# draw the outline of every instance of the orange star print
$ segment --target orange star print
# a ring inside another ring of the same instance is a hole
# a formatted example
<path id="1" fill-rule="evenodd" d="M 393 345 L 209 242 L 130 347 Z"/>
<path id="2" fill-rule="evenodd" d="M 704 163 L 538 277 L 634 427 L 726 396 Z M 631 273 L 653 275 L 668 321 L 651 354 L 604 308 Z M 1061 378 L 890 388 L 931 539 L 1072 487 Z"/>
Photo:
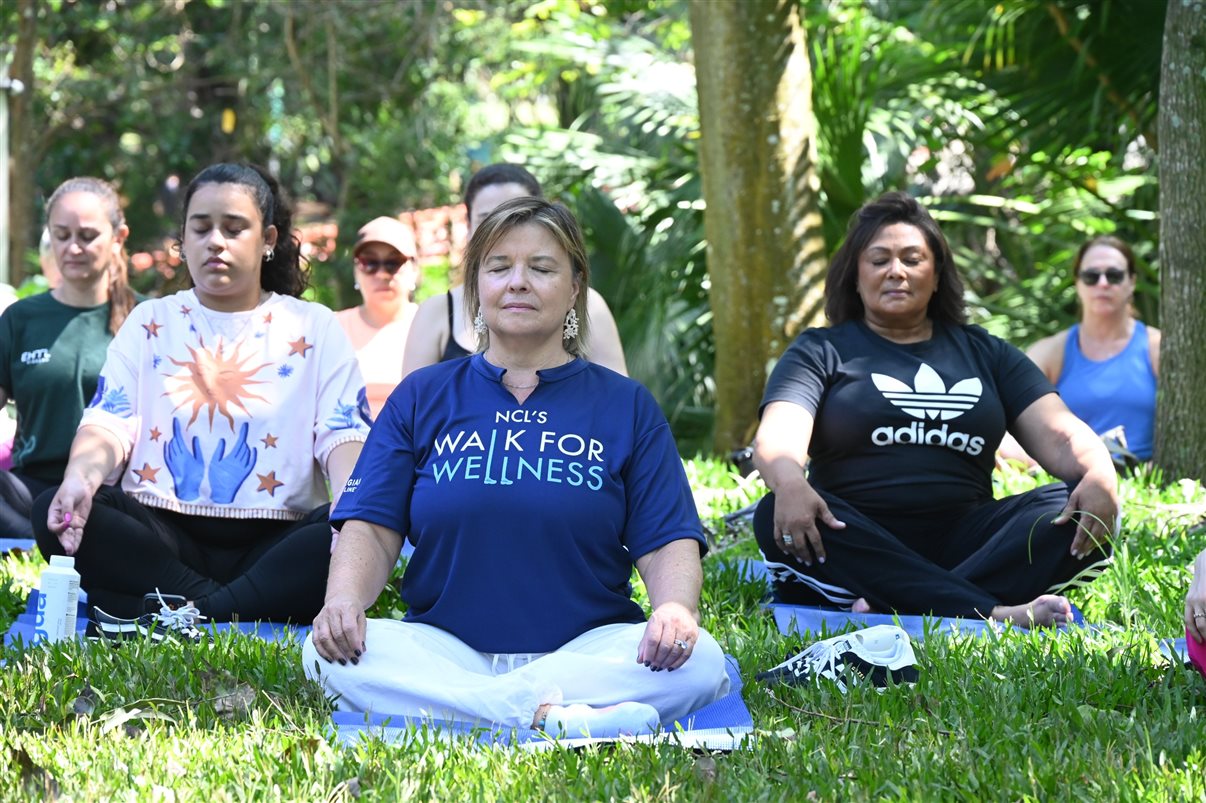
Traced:
<path id="1" fill-rule="evenodd" d="M 157 474 L 160 468 L 152 468 L 148 463 L 144 462 L 144 466 L 140 469 L 135 469 L 134 472 L 139 478 L 141 482 L 157 482 Z"/>
<path id="2" fill-rule="evenodd" d="M 275 472 L 274 470 L 265 475 L 256 473 L 260 483 L 256 490 L 259 491 L 267 491 L 273 498 L 275 494 L 275 489 L 285 484 L 275 478 Z"/>
<path id="3" fill-rule="evenodd" d="M 300 354 L 304 358 L 309 350 L 315 347 L 311 344 L 307 343 L 304 336 L 297 340 L 289 342 L 288 344 L 291 348 L 289 356 L 296 354 Z"/>

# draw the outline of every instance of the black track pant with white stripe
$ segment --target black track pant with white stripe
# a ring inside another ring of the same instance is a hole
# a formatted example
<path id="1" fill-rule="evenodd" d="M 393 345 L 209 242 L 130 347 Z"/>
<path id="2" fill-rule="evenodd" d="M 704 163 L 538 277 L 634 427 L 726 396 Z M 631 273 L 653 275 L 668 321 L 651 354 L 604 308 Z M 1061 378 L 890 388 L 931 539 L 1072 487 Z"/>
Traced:
<path id="1" fill-rule="evenodd" d="M 923 519 L 871 518 L 828 492 L 817 490 L 845 529 L 832 529 L 817 521 L 827 558 L 824 565 L 813 559 L 811 567 L 782 551 L 773 526 L 774 494 L 769 494 L 759 503 L 754 520 L 755 535 L 773 580 L 776 598 L 779 603 L 849 607 L 862 596 L 875 611 L 949 616 L 988 617 L 995 606 L 1024 604 L 1045 593 L 1060 593 L 1098 577 L 1108 564 L 1109 545 L 1094 551 L 1082 560 L 1071 556 L 1070 551 L 1076 523 L 1051 524 L 1068 501 L 1068 486 L 1058 483 L 999 500 L 987 502 L 956 516 Z"/>

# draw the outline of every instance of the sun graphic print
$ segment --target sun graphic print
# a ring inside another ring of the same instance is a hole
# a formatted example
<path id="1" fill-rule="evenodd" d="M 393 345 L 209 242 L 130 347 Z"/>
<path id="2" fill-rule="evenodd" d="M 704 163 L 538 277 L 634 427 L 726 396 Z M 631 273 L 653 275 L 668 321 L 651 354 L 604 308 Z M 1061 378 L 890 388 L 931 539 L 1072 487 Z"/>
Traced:
<path id="1" fill-rule="evenodd" d="M 254 357 L 240 358 L 241 342 L 237 343 L 232 354 L 227 358 L 223 342 L 220 338 L 212 351 L 201 342 L 196 349 L 187 345 L 192 361 L 182 361 L 169 357 L 170 361 L 182 369 L 174 375 L 168 375 L 166 395 L 176 403 L 174 410 L 192 404 L 192 414 L 188 426 L 195 422 L 202 409 L 207 409 L 210 428 L 212 432 L 215 413 L 219 413 L 227 419 L 233 430 L 235 423 L 229 407 L 233 404 L 249 415 L 243 400 L 268 401 L 263 397 L 251 392 L 247 387 L 267 382 L 253 378 L 256 373 L 272 363 L 263 363 L 253 368 L 245 367 Z"/>

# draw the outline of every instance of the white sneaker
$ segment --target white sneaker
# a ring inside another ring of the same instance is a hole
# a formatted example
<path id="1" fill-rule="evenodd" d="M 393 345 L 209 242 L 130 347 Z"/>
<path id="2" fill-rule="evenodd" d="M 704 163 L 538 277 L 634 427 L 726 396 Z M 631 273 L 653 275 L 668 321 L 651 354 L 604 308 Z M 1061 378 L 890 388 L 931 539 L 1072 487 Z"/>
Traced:
<path id="1" fill-rule="evenodd" d="M 796 685 L 819 683 L 822 677 L 831 680 L 843 694 L 849 685 L 867 679 L 880 691 L 890 684 L 914 684 L 918 677 L 915 657 L 908 634 L 902 629 L 893 625 L 878 625 L 815 643 L 772 669 L 758 674 L 755 679 L 763 682 Z"/>
<path id="2" fill-rule="evenodd" d="M 162 595 L 157 588 L 154 593 L 145 595 L 144 602 L 145 614 L 133 619 L 123 619 L 109 614 L 98 607 L 93 608 L 93 619 L 101 635 L 113 641 L 120 641 L 131 638 L 149 638 L 155 642 L 170 640 L 197 643 L 204 641 L 208 636 L 196 626 L 205 618 L 196 607 L 182 597 L 174 595 Z"/>

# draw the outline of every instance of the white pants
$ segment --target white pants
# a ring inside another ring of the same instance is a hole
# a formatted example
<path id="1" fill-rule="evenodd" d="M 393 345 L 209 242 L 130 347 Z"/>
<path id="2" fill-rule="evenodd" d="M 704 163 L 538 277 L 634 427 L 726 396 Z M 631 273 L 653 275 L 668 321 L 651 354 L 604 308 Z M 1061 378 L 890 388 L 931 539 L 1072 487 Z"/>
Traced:
<path id="1" fill-rule="evenodd" d="M 366 651 L 357 665 L 328 662 L 319 656 L 309 636 L 302 647 L 306 676 L 319 681 L 341 710 L 449 720 L 525 728 L 531 727 L 537 708 L 544 704 L 585 704 L 600 707 L 633 700 L 655 707 L 664 723 L 672 722 L 729 693 L 724 654 L 712 635 L 701 630 L 690 658 L 677 670 L 653 672 L 635 660 L 645 624 L 612 624 L 590 630 L 549 654 L 496 654 L 477 652 L 446 631 L 424 624 L 374 619 L 367 622 Z"/>

